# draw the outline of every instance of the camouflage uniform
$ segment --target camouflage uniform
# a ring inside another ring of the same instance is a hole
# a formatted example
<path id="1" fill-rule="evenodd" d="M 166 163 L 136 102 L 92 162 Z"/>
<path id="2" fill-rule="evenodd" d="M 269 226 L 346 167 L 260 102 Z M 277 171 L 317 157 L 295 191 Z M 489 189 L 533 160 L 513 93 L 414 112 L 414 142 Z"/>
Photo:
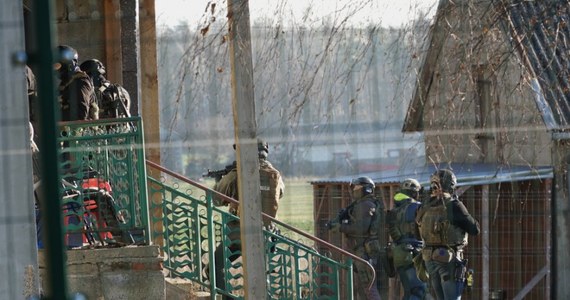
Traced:
<path id="1" fill-rule="evenodd" d="M 129 93 L 121 86 L 116 84 L 112 84 L 108 81 L 103 81 L 100 86 L 95 89 L 95 90 L 100 111 L 99 118 L 111 118 L 130 117 L 130 102 L 131 102 Z"/>
<path id="2" fill-rule="evenodd" d="M 90 59 L 83 62 L 80 66 L 81 70 L 85 72 L 91 79 L 95 88 L 96 102 L 99 109 L 99 118 L 113 118 L 130 117 L 130 107 L 131 101 L 129 93 L 119 84 L 113 84 L 105 78 L 106 69 L 102 62 L 97 59 Z"/>
<path id="3" fill-rule="evenodd" d="M 276 219 L 279 202 L 283 195 L 285 187 L 280 173 L 269 161 L 261 156 L 259 161 L 260 167 L 260 183 L 262 206 L 262 212 Z M 239 200 L 238 196 L 237 167 L 234 162 L 235 167 L 220 179 L 214 186 L 214 190 L 234 199 Z M 239 221 L 234 220 L 227 223 L 230 234 L 229 238 L 232 242 L 229 247 L 229 252 L 234 253 L 227 258 L 230 262 L 236 261 L 241 255 L 240 232 L 240 226 Z M 224 245 L 220 242 L 215 251 L 215 259 L 216 287 L 226 290 L 225 285 L 226 284 L 224 270 Z M 230 202 L 229 212 L 239 217 L 239 205 Z M 264 219 L 262 224 L 269 230 L 273 230 L 274 227 L 271 221 Z M 214 198 L 214 204 L 218 206 L 227 205 L 220 199 Z"/>

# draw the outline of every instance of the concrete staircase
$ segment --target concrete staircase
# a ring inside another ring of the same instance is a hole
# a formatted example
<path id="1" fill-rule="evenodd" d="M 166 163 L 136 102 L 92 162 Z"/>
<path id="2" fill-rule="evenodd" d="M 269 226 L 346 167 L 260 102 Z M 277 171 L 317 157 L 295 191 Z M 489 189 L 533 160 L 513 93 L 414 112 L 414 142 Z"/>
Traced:
<path id="1" fill-rule="evenodd" d="M 201 286 L 189 280 L 182 279 L 178 279 L 166 278 L 166 299 L 171 300 L 205 300 L 210 299 L 210 293 L 207 291 L 203 291 Z"/>

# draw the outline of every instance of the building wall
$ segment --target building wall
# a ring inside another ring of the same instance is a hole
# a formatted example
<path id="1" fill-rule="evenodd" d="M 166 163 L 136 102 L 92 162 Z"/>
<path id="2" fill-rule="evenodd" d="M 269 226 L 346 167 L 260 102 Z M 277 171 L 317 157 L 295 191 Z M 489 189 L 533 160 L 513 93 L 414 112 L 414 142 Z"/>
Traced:
<path id="1" fill-rule="evenodd" d="M 92 58 L 96 58 L 102 61 L 106 66 L 105 47 L 106 42 L 104 18 L 115 18 L 115 16 L 106 15 L 104 9 L 104 1 L 65 0 L 57 0 L 55 3 L 54 15 L 55 13 L 58 42 L 56 43 L 69 45 L 77 50 L 79 55 L 79 63 Z"/>
<path id="2" fill-rule="evenodd" d="M 445 40 L 436 68 L 424 112 L 424 121 L 427 161 L 444 162 L 480 162 L 518 164 L 547 165 L 551 164 L 550 146 L 550 137 L 539 114 L 529 86 L 529 78 L 522 72 L 521 64 L 500 28 L 500 24 L 493 23 L 494 14 L 488 7 L 488 0 L 474 4 L 449 4 L 447 9 Z M 467 22 L 465 16 L 472 16 L 473 20 L 491 20 L 481 27 L 482 22 Z M 442 41 L 433 41 L 432 44 Z"/>
<path id="3" fill-rule="evenodd" d="M 67 252 L 67 259 L 68 287 L 70 294 L 80 293 L 86 296 L 86 299 L 126 300 L 131 299 L 165 299 L 166 288 L 164 276 L 162 272 L 162 259 L 159 255 L 159 246 L 139 246 L 108 249 L 75 250 Z M 45 251 L 39 250 L 39 261 L 40 275 L 45 279 L 47 275 Z"/>

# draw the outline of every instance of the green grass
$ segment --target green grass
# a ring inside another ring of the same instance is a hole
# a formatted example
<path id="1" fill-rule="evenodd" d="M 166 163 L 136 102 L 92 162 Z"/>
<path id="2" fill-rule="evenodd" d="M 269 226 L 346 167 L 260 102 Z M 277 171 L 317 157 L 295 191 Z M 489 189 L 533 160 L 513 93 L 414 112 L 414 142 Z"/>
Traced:
<path id="1" fill-rule="evenodd" d="M 312 234 L 314 230 L 313 211 L 313 189 L 308 179 L 292 179 L 284 178 L 285 188 L 285 193 L 279 204 L 278 217 L 279 220 L 302 230 Z"/>
<path id="2" fill-rule="evenodd" d="M 285 192 L 283 197 L 279 203 L 278 218 L 281 221 L 304 231 L 313 235 L 314 230 L 313 211 L 313 188 L 309 181 L 311 179 L 299 178 L 290 179 L 288 178 L 284 178 L 285 188 Z M 213 187 L 214 181 L 209 179 L 202 183 L 209 187 Z"/>

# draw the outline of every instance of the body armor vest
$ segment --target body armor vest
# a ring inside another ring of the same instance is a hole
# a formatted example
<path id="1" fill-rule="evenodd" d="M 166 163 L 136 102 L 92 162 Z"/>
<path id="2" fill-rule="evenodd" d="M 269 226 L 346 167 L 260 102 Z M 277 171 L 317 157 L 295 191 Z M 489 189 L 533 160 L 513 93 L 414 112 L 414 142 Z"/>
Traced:
<path id="1" fill-rule="evenodd" d="M 419 203 L 415 201 L 409 201 L 409 202 L 395 208 L 391 213 L 393 220 L 390 220 L 394 225 L 390 232 L 391 237 L 396 242 L 402 238 L 417 238 L 418 229 L 417 225 L 415 221 L 415 210 L 414 206 L 419 206 Z"/>
<path id="2" fill-rule="evenodd" d="M 441 202 L 424 208 L 425 209 L 421 218 L 420 233 L 422 238 L 427 246 L 447 246 L 457 248 L 461 248 L 468 244 L 467 233 L 457 226 L 451 224 L 450 220 L 448 220 L 446 206 Z M 445 205 L 453 200 L 446 198 Z M 435 201 L 441 201 L 436 199 Z"/>

